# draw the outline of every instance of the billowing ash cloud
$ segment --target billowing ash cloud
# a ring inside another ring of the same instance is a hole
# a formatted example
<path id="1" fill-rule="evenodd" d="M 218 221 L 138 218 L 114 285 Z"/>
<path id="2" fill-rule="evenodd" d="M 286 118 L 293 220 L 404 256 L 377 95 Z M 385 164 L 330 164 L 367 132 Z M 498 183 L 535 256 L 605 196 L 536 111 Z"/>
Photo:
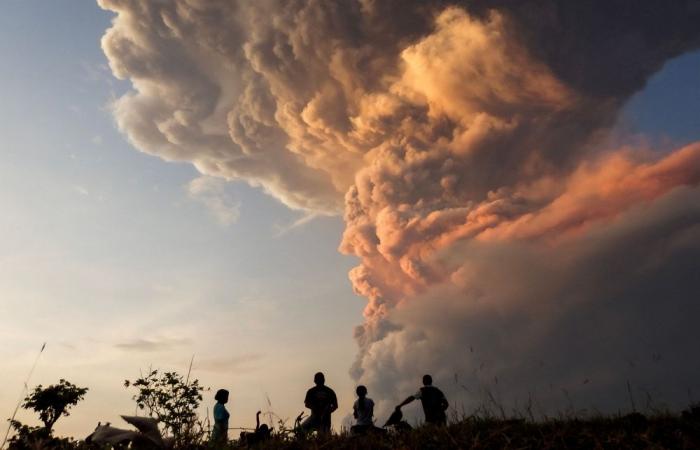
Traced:
<path id="1" fill-rule="evenodd" d="M 545 412 L 564 407 L 619 408 L 639 394 L 633 389 L 644 389 L 675 406 L 687 400 L 686 390 L 698 386 L 700 363 L 690 357 L 698 338 L 698 258 L 700 254 L 700 142 L 667 153 L 635 148 L 610 149 L 604 140 L 625 101 L 670 58 L 700 46 L 700 3 L 693 1 L 600 2 L 359 0 L 340 2 L 306 0 L 237 2 L 208 0 L 153 1 L 99 0 L 100 5 L 118 13 L 102 44 L 115 75 L 132 81 L 134 90 L 116 101 L 113 110 L 120 128 L 138 148 L 167 160 L 190 161 L 206 176 L 248 180 L 292 207 L 324 214 L 343 213 L 347 226 L 339 249 L 361 259 L 350 275 L 356 292 L 368 298 L 364 325 L 355 330 L 360 349 L 352 373 L 386 400 L 385 407 L 414 388 L 422 372 L 432 372 L 454 399 L 464 394 L 465 407 L 472 408 L 486 386 L 507 405 L 532 398 Z"/>

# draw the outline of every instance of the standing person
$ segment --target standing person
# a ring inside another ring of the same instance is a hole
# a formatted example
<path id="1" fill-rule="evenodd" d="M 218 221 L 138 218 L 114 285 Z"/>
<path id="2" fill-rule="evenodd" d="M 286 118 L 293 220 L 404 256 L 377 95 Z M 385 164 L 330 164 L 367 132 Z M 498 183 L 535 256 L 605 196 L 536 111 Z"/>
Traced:
<path id="1" fill-rule="evenodd" d="M 228 428 L 230 415 L 225 406 L 229 398 L 229 391 L 225 389 L 219 389 L 215 395 L 215 399 L 217 402 L 213 409 L 214 425 L 212 432 L 211 441 L 215 443 L 226 443 L 228 440 Z"/>
<path id="2" fill-rule="evenodd" d="M 425 416 L 425 422 L 436 425 L 446 425 L 446 411 L 449 405 L 443 392 L 436 387 L 432 386 L 432 377 L 429 375 L 423 375 L 423 385 L 417 393 L 409 397 L 395 408 L 399 411 L 401 407 L 415 400 L 421 400 Z"/>
<path id="3" fill-rule="evenodd" d="M 351 432 L 355 434 L 363 434 L 372 431 L 385 431 L 374 426 L 373 419 L 373 414 L 374 404 L 373 400 L 367 397 L 367 388 L 361 385 L 356 388 L 356 393 L 358 397 L 353 406 L 353 415 L 356 420 L 356 425 L 351 427 Z"/>
<path id="4" fill-rule="evenodd" d="M 334 391 L 325 385 L 325 375 L 321 372 L 317 372 L 314 377 L 315 386 L 307 391 L 304 402 L 305 406 L 311 410 L 311 414 L 300 426 L 306 431 L 316 430 L 320 433 L 329 433 L 331 428 L 331 415 L 338 407 L 337 397 Z"/>

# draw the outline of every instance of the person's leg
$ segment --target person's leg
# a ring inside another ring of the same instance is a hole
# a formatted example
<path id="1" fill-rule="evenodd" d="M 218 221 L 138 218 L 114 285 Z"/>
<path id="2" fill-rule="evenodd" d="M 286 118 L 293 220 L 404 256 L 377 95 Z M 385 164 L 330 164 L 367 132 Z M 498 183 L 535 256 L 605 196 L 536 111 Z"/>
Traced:
<path id="1" fill-rule="evenodd" d="M 353 434 L 360 435 L 365 434 L 369 431 L 370 427 L 371 426 L 365 425 L 355 425 L 351 427 L 351 433 Z"/>
<path id="2" fill-rule="evenodd" d="M 426 417 L 426 424 L 428 424 L 436 426 L 446 426 L 446 417 Z"/>
<path id="3" fill-rule="evenodd" d="M 312 414 L 304 420 L 302 422 L 300 425 L 301 430 L 305 432 L 310 432 L 314 430 L 315 429 L 317 429 L 318 425 L 317 426 L 318 421 L 317 417 Z"/>
<path id="4" fill-rule="evenodd" d="M 321 419 L 319 424 L 318 431 L 321 433 L 330 433 L 331 429 L 331 419 L 330 415 L 327 415 L 327 416 Z"/>
<path id="5" fill-rule="evenodd" d="M 387 430 L 383 428 L 378 427 L 374 425 L 370 425 L 369 427 L 368 425 L 368 431 L 373 433 L 382 434 L 386 434 L 387 432 Z"/>

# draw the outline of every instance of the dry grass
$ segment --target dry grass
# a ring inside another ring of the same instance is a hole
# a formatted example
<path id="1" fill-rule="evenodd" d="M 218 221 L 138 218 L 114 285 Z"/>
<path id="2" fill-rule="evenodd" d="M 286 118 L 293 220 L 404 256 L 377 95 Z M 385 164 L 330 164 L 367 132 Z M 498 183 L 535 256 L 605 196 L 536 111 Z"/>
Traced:
<path id="1" fill-rule="evenodd" d="M 519 419 L 509 420 L 478 417 L 468 417 L 444 427 L 423 426 L 403 433 L 376 434 L 363 436 L 352 436 L 346 433 L 328 436 L 294 437 L 292 432 L 274 435 L 269 441 L 251 447 L 245 447 L 234 441 L 223 447 L 214 447 L 205 443 L 195 445 L 185 443 L 179 448 L 197 450 L 231 450 L 245 448 L 254 448 L 262 450 L 332 449 L 345 450 L 370 449 L 374 450 L 413 449 L 429 450 L 436 449 L 502 449 L 507 450 L 528 449 L 700 449 L 700 407 L 680 415 L 667 414 L 648 416 L 635 413 L 624 416 L 577 419 L 557 419 L 535 422 Z M 29 443 L 25 446 L 15 444 L 11 448 L 26 450 L 98 450 L 97 446 L 67 439 L 57 439 Z"/>
<path id="2" fill-rule="evenodd" d="M 359 449 L 512 449 L 700 449 L 700 410 L 693 414 L 677 415 L 658 415 L 649 417 L 636 413 L 624 416 L 581 419 L 562 419 L 533 422 L 520 419 L 515 420 L 469 417 L 443 428 L 424 426 L 405 433 L 393 433 L 385 435 L 353 436 L 343 434 L 326 437 L 299 439 L 277 437 L 255 448 L 280 450 L 309 449 L 313 450 L 328 449 L 352 450 Z M 229 448 L 242 448 L 231 442 Z"/>

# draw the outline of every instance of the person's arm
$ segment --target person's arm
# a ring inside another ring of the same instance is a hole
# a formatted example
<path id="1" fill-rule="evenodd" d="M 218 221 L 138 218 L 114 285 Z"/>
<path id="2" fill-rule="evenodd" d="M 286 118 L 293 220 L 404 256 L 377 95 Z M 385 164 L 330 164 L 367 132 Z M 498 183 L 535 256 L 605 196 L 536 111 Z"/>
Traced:
<path id="1" fill-rule="evenodd" d="M 330 412 L 333 412 L 338 409 L 338 404 L 337 397 L 334 391 L 332 389 L 331 391 L 332 395 L 330 408 Z"/>
<path id="2" fill-rule="evenodd" d="M 447 409 L 449 406 L 449 404 L 444 394 L 441 390 L 439 390 L 440 396 L 440 405 L 443 411 L 447 410 Z"/>
<path id="3" fill-rule="evenodd" d="M 396 409 L 399 409 L 404 406 L 412 402 L 416 399 L 414 395 L 407 397 L 405 400 L 398 405 L 397 404 Z"/>
<path id="4" fill-rule="evenodd" d="M 420 389 L 413 395 L 408 397 L 401 403 L 395 408 L 399 411 L 401 407 L 412 402 L 412 401 L 417 400 L 422 398 L 422 389 Z"/>
<path id="5" fill-rule="evenodd" d="M 310 394 L 311 390 L 310 390 L 308 391 L 307 391 L 304 402 L 306 408 L 311 409 L 312 409 L 311 395 Z"/>
<path id="6" fill-rule="evenodd" d="M 354 402 L 356 403 L 353 406 L 353 416 L 356 420 L 358 417 L 358 410 L 357 412 L 358 406 L 358 402 Z"/>
<path id="7" fill-rule="evenodd" d="M 230 415 L 223 405 L 216 405 L 214 409 L 214 418 L 215 422 L 221 422 L 225 421 L 229 419 Z"/>

